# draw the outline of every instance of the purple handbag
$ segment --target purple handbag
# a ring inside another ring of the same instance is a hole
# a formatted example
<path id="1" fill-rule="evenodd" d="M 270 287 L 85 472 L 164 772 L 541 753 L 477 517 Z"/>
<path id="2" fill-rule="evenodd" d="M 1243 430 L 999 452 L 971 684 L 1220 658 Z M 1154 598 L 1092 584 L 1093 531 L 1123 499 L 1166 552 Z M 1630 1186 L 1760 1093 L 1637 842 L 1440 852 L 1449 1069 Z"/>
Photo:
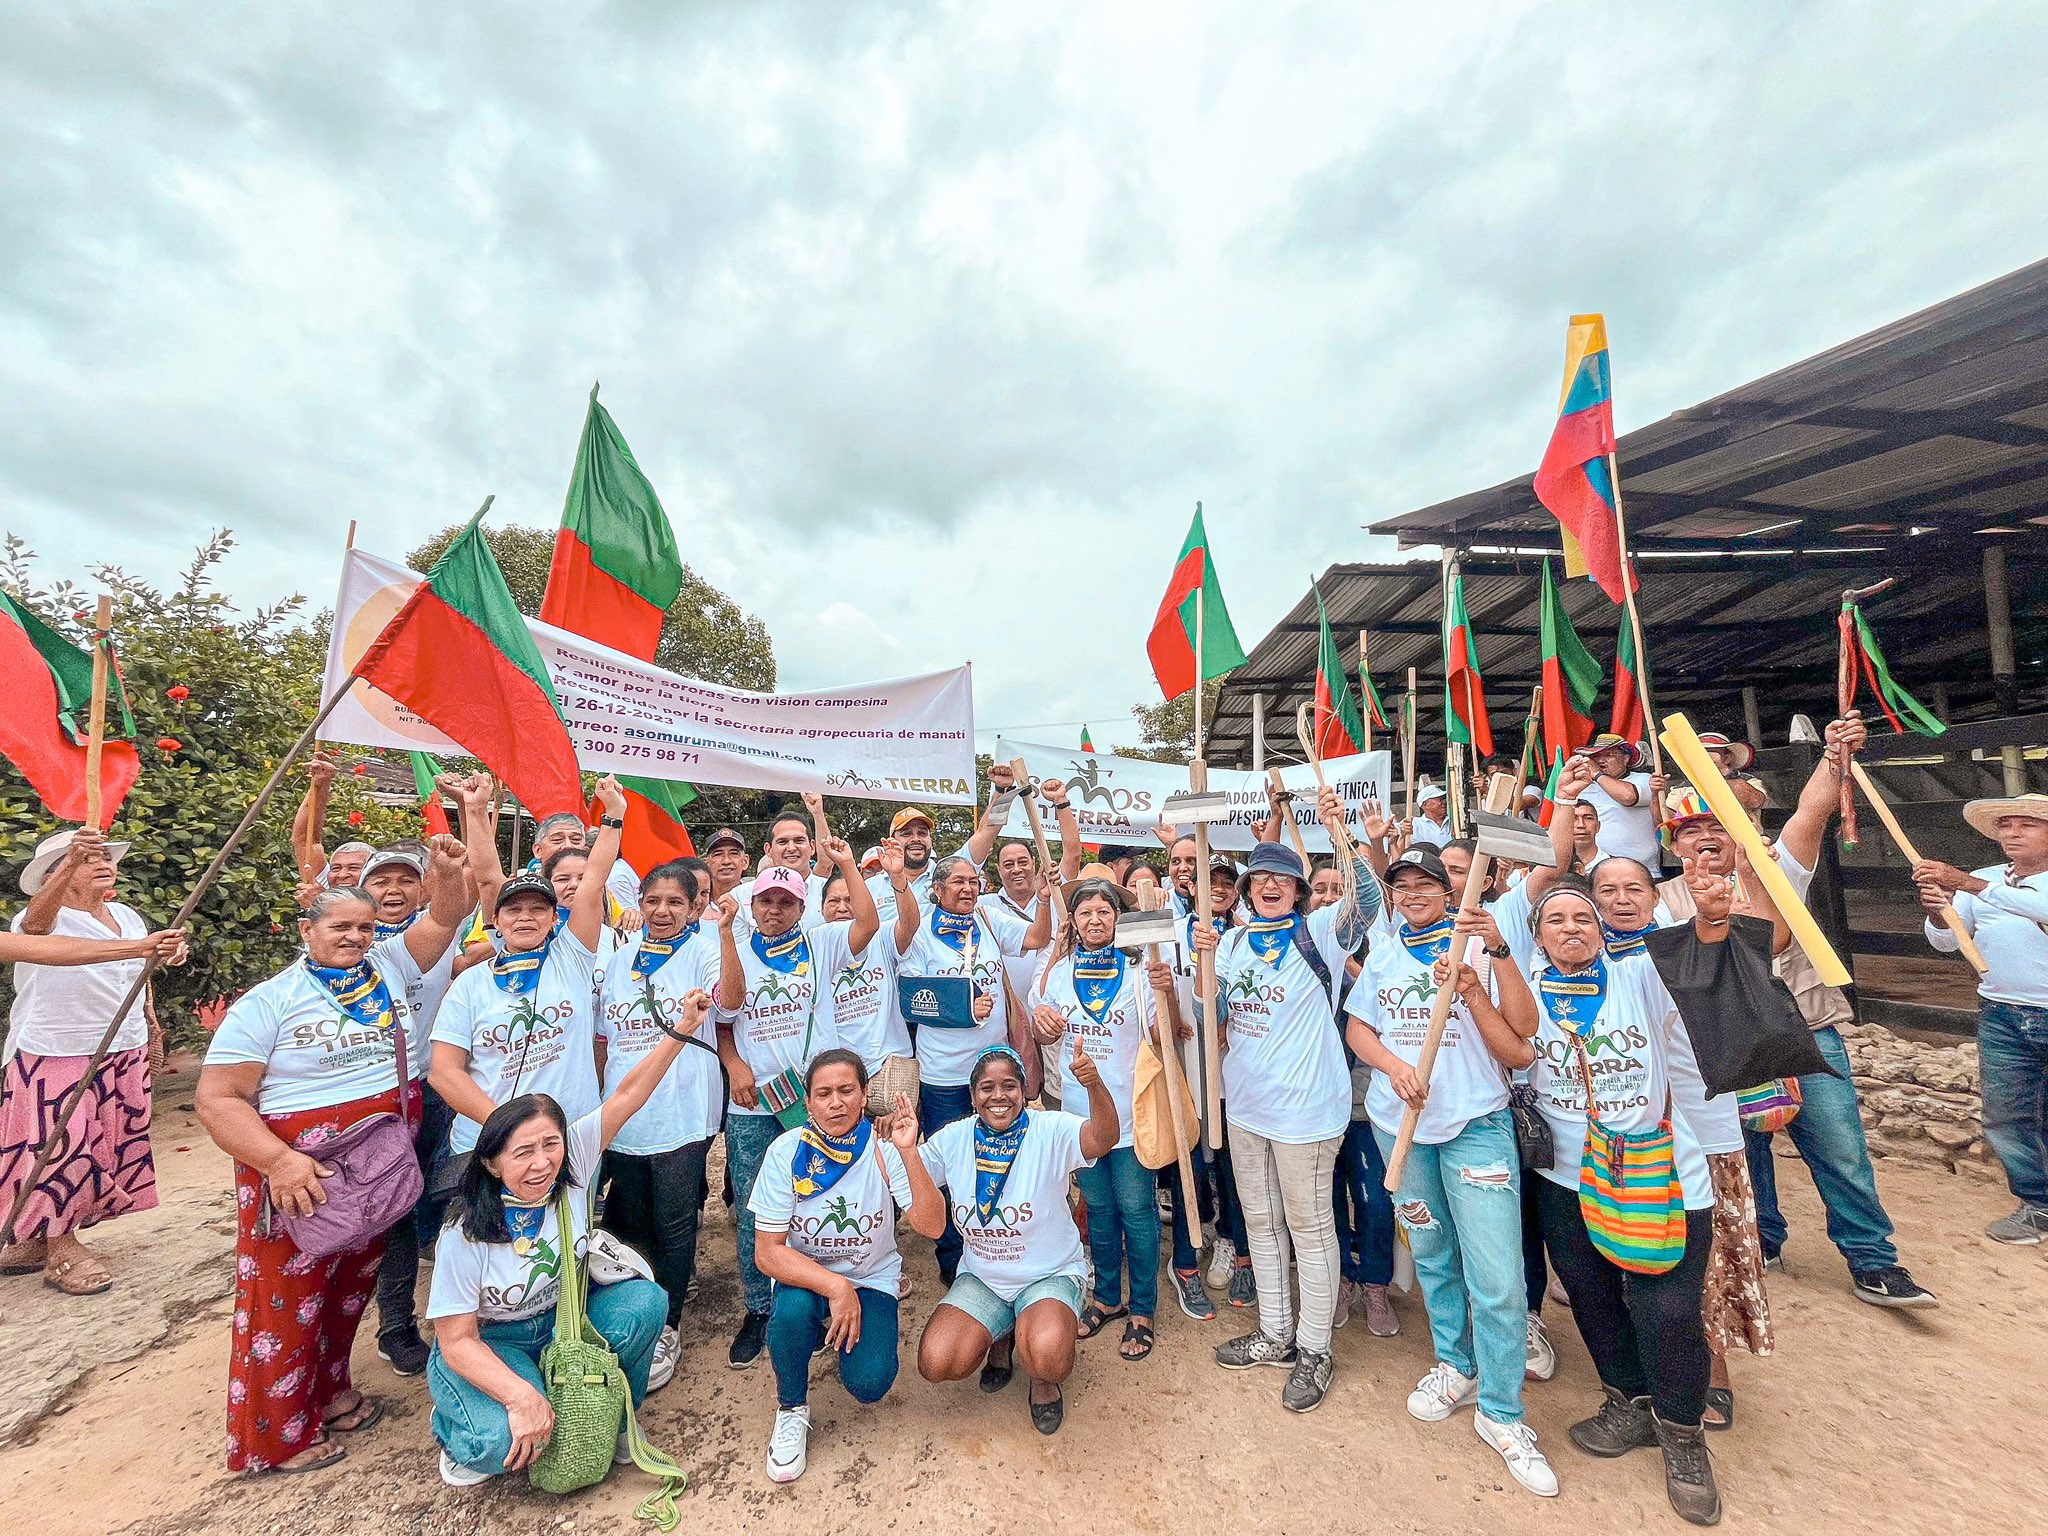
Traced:
<path id="1" fill-rule="evenodd" d="M 320 1183 L 326 1200 L 308 1215 L 299 1215 L 279 1207 L 271 1207 L 296 1247 L 310 1258 L 324 1258 L 362 1247 L 383 1234 L 411 1211 L 425 1188 L 409 1120 L 401 1113 L 380 1112 L 364 1118 L 319 1146 L 302 1150 L 335 1172 Z M 393 1020 L 400 1105 L 406 1104 L 410 1086 L 405 1022 Z"/>

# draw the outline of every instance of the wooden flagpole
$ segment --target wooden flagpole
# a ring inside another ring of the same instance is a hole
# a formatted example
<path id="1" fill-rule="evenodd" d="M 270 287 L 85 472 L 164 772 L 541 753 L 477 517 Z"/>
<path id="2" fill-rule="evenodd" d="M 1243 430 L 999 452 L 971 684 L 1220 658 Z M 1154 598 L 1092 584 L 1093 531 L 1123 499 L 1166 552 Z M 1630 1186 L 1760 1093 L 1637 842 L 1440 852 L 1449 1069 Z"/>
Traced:
<path id="1" fill-rule="evenodd" d="M 1529 781 L 1544 686 L 1539 682 L 1533 688 L 1528 712 L 1525 722 L 1525 734 L 1523 750 L 1517 768 L 1509 814 L 1513 813 L 1519 806 L 1521 793 Z"/>
<path id="2" fill-rule="evenodd" d="M 1921 862 L 1921 856 L 1898 821 L 1887 801 L 1861 764 L 1851 755 L 1848 760 L 1849 774 L 1861 788 L 1904 857 L 1911 863 Z M 1958 940 L 1962 955 L 1981 976 L 1988 971 L 1988 965 L 1974 943 L 1971 933 L 1951 903 L 1944 902 L 1938 914 Z"/>
<path id="3" fill-rule="evenodd" d="M 1183 1138 L 1183 1105 L 1192 1091 L 1184 1076 L 1171 1020 L 1172 999 L 1167 989 L 1153 988 L 1155 1023 L 1153 1042 L 1158 1052 L 1169 1105 L 1170 1133 L 1175 1151 L 1179 1184 L 1178 1197 L 1183 1203 L 1183 1215 L 1191 1235 L 1198 1232 L 1200 1224 L 1195 1182 L 1190 1155 L 1191 1146 L 1200 1140 L 1200 1117 L 1197 1113 L 1194 1143 Z M 1152 911 L 1162 908 L 1166 898 L 1156 885 L 1146 883 L 1138 891 L 1137 904 L 1141 910 Z M 1160 958 L 1159 946 L 1149 943 L 1143 951 L 1148 966 Z M 1206 871 L 1201 878 L 1206 884 Z"/>
<path id="4" fill-rule="evenodd" d="M 1361 680 L 1361 713 L 1363 721 L 1363 739 L 1360 749 L 1367 754 L 1372 751 L 1373 712 L 1371 697 L 1365 690 L 1365 681 L 1369 676 L 1369 653 L 1368 632 L 1360 630 L 1358 644 L 1359 668 Z"/>
<path id="5" fill-rule="evenodd" d="M 1635 592 L 1634 574 L 1631 566 L 1617 453 L 1611 448 L 1607 455 L 1611 486 L 1614 495 L 1616 527 L 1626 618 L 1630 628 L 1635 654 L 1637 692 L 1642 705 L 1653 773 L 1663 777 L 1665 769 L 1656 722 L 1649 657 Z M 1661 793 L 1653 796 L 1653 808 L 1656 822 L 1661 825 L 1665 817 Z"/>
<path id="6" fill-rule="evenodd" d="M 101 831 L 103 800 L 102 763 L 108 683 L 107 643 L 112 617 L 112 598 L 103 594 L 98 600 L 94 621 L 91 687 L 86 765 L 87 825 Z"/>
<path id="7" fill-rule="evenodd" d="M 1222 1089 L 1220 1067 L 1221 1042 L 1216 995 L 1216 976 L 1213 951 L 1197 951 L 1196 991 L 1201 1007 L 1202 1056 L 1205 1064 L 1208 1140 L 1212 1151 L 1223 1147 Z M 1205 566 L 1203 582 L 1195 590 L 1195 645 L 1196 673 L 1193 704 L 1193 751 L 1189 767 L 1189 791 L 1199 794 L 1208 790 L 1202 708 L 1204 686 L 1203 663 Z M 1197 921 L 1206 926 L 1213 922 L 1213 906 L 1209 871 L 1212 857 L 1207 823 L 1194 824 L 1198 865 L 1194 884 Z"/>
<path id="8" fill-rule="evenodd" d="M 1308 854 L 1299 822 L 1294 814 L 1291 803 L 1285 797 L 1288 793 L 1281 770 L 1276 766 L 1268 770 L 1268 781 L 1275 793 L 1277 811 L 1295 849 L 1306 865 Z"/>
<path id="9" fill-rule="evenodd" d="M 1411 666 L 1407 669 L 1407 688 L 1401 711 L 1402 717 L 1401 741 L 1405 787 L 1404 820 L 1411 824 L 1415 813 L 1416 798 L 1417 712 L 1418 668 Z"/>

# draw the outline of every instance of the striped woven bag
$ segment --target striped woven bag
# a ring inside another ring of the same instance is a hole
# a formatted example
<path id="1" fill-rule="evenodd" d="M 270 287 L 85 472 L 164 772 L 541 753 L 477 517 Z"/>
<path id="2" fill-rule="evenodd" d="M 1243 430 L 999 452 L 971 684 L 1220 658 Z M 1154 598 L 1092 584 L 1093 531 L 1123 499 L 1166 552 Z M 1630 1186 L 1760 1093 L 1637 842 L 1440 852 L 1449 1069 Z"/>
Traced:
<path id="1" fill-rule="evenodd" d="M 1687 1235 L 1683 1190 L 1675 1169 L 1675 1148 L 1668 1093 L 1663 1117 L 1653 1130 L 1621 1131 L 1602 1123 L 1597 1116 L 1592 1081 L 1584 1046 L 1575 1033 L 1572 1038 L 1587 1099 L 1587 1129 L 1580 1167 L 1579 1204 L 1588 1234 L 1596 1250 L 1619 1267 L 1640 1274 L 1662 1274 L 1676 1267 L 1685 1253 Z"/>

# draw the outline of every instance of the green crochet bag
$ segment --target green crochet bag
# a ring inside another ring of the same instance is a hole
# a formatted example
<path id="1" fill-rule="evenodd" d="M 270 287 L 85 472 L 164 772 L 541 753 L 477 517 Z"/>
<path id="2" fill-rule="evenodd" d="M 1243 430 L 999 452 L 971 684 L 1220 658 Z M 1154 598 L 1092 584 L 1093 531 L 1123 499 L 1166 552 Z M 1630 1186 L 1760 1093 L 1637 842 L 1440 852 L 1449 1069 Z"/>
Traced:
<path id="1" fill-rule="evenodd" d="M 563 1186 L 557 1192 L 558 1227 L 564 1238 L 565 1271 L 559 1283 L 554 1334 L 538 1360 L 546 1397 L 555 1416 L 552 1435 L 528 1471 L 531 1484 L 545 1493 L 564 1494 L 597 1484 L 610 1472 L 622 1425 L 634 1465 L 662 1480 L 660 1487 L 635 1509 L 635 1518 L 653 1522 L 661 1532 L 671 1532 L 680 1521 L 675 1499 L 687 1479 L 682 1468 L 643 1437 L 632 1410 L 630 1388 L 615 1352 L 586 1315 L 587 1261 L 576 1258 L 568 1239 L 573 1230 L 569 1191 Z"/>

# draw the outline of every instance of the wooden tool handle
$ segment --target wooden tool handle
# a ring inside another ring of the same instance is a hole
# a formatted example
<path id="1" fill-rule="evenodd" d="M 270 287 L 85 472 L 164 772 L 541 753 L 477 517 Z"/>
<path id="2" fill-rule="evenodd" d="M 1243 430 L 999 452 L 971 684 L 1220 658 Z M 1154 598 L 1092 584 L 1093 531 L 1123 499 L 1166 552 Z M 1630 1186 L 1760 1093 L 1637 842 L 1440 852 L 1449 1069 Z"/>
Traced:
<path id="1" fill-rule="evenodd" d="M 1168 989 L 1153 987 L 1156 1020 L 1155 1041 L 1166 1086 L 1172 1137 L 1175 1150 L 1183 1218 L 1191 1235 L 1199 1232 L 1199 1211 L 1189 1150 L 1190 1145 L 1182 1135 L 1183 1121 L 1182 1107 L 1190 1090 L 1183 1076 L 1171 1019 L 1172 997 Z M 1161 909 L 1165 896 L 1154 886 L 1145 886 L 1138 893 L 1139 909 L 1149 911 Z M 1147 944 L 1144 953 L 1148 965 L 1159 960 L 1158 945 Z M 1199 1140 L 1200 1128 L 1197 1115 L 1195 1137 Z"/>
<path id="2" fill-rule="evenodd" d="M 1888 803 L 1860 763 L 1851 757 L 1849 761 L 1850 774 L 1856 785 L 1861 787 L 1884 826 L 1909 862 L 1921 863 L 1921 857 L 1900 824 Z M 1952 904 L 1944 902 L 1938 914 L 1958 940 L 1961 954 L 1980 975 L 1988 973 L 1988 964 L 1974 943 L 1973 937 Z"/>

